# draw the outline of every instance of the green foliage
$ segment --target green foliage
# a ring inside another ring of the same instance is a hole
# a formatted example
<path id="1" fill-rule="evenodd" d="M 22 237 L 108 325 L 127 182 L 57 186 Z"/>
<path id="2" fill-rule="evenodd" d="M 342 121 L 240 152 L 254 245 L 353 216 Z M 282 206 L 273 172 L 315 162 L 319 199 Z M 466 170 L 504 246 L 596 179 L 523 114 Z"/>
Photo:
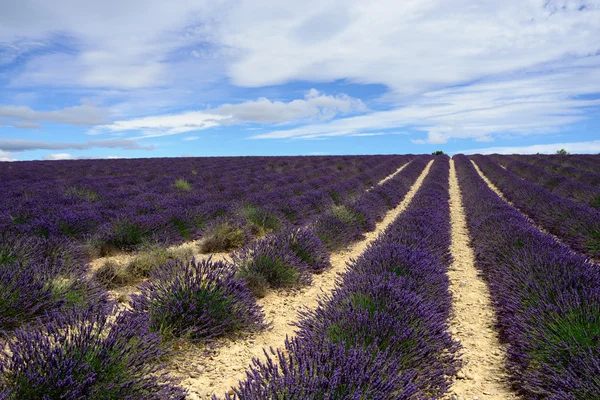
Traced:
<path id="1" fill-rule="evenodd" d="M 99 198 L 98 194 L 90 189 L 74 187 L 70 187 L 65 190 L 65 195 L 74 197 L 87 200 L 90 201 L 97 201 Z"/>
<path id="2" fill-rule="evenodd" d="M 174 185 L 177 189 L 185 191 L 190 191 L 192 188 L 191 184 L 185 180 L 181 178 L 180 178 L 175 181 Z"/>
<path id="3" fill-rule="evenodd" d="M 199 251 L 204 254 L 218 252 L 227 252 L 241 247 L 247 242 L 247 236 L 243 229 L 232 224 L 228 223 L 223 223 L 215 226 L 206 234 L 203 241 L 199 245 Z"/>
<path id="4" fill-rule="evenodd" d="M 556 154 L 559 155 L 567 155 L 571 154 L 564 149 L 559 149 L 561 150 L 557 150 Z"/>
<path id="5" fill-rule="evenodd" d="M 107 261 L 94 273 L 94 280 L 98 282 L 102 286 L 108 289 L 112 289 L 119 287 L 133 284 L 136 280 L 134 275 L 130 271 L 126 265 L 122 265 L 111 261 Z"/>
<path id="6" fill-rule="evenodd" d="M 156 266 L 165 264 L 170 261 L 178 259 L 189 259 L 193 256 L 193 252 L 191 248 L 171 249 L 158 244 L 145 244 L 136 254 L 131 262 L 126 267 L 126 274 L 129 277 L 123 277 L 125 281 L 131 282 L 136 279 L 149 277 L 151 272 Z"/>
<path id="7" fill-rule="evenodd" d="M 243 208 L 242 212 L 244 217 L 250 224 L 254 228 L 258 229 L 259 233 L 263 234 L 276 229 L 279 227 L 280 223 L 278 219 L 270 213 L 259 207 L 250 204 L 246 204 Z"/>
<path id="8" fill-rule="evenodd" d="M 572 356 L 576 353 L 583 354 L 597 348 L 600 344 L 600 315 L 596 309 L 594 313 L 589 306 L 578 309 L 574 309 L 562 314 L 553 313 L 543 320 L 544 324 L 540 327 L 540 331 L 534 334 L 539 337 L 537 341 L 538 346 L 533 353 L 536 362 L 552 364 L 557 370 L 557 372 L 561 372 L 564 365 L 568 365 Z"/>
<path id="9" fill-rule="evenodd" d="M 332 212 L 334 216 L 335 216 L 345 223 L 352 226 L 359 225 L 364 221 L 364 217 L 358 213 L 352 211 L 347 208 L 343 205 L 336 205 L 332 207 Z"/>
<path id="10" fill-rule="evenodd" d="M 444 155 L 445 153 L 443 151 L 439 150 L 432 152 L 432 155 Z"/>
<path id="11" fill-rule="evenodd" d="M 263 282 L 267 282 L 269 286 L 277 288 L 282 287 L 293 286 L 299 283 L 299 273 L 297 269 L 287 263 L 285 259 L 265 254 L 261 254 L 254 257 L 247 258 L 243 264 L 239 265 L 238 277 L 245 280 L 249 276 L 256 280 L 258 275 L 263 276 Z"/>

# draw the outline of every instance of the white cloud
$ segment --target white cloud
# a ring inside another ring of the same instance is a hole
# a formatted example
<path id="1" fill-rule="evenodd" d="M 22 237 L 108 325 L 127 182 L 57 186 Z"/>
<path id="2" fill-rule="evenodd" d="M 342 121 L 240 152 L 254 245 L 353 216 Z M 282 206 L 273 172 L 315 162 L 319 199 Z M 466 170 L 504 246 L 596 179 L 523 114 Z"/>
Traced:
<path id="1" fill-rule="evenodd" d="M 598 38 L 600 34 L 600 3 L 596 0 L 508 0 L 504 1 L 438 0 L 375 0 L 371 1 L 309 0 L 302 2 L 267 0 L 216 1 L 190 0 L 175 5 L 158 0 L 109 0 L 101 2 L 22 0 L 3 7 L 0 17 L 0 43 L 9 50 L 0 55 L 0 62 L 11 63 L 34 46 L 49 50 L 31 55 L 11 82 L 13 86 L 54 86 L 120 89 L 119 96 L 127 96 L 135 89 L 152 88 L 151 96 L 138 96 L 115 106 L 122 118 L 108 129 L 115 133 L 138 129 L 146 136 L 181 133 L 237 122 L 277 123 L 297 119 L 306 124 L 306 120 L 325 120 L 346 113 L 344 99 L 324 97 L 287 103 L 264 99 L 218 107 L 208 111 L 132 119 L 164 112 L 162 90 L 170 90 L 169 106 L 174 110 L 178 91 L 190 90 L 190 86 L 227 81 L 239 86 L 258 87 L 302 81 L 368 83 L 383 84 L 390 92 L 385 96 L 389 110 L 347 118 L 343 122 L 313 123 L 297 130 L 280 130 L 256 137 L 272 138 L 281 137 L 312 138 L 359 134 L 405 126 L 425 131 L 428 143 L 443 143 L 452 139 L 493 140 L 496 135 L 507 132 L 515 135 L 551 132 L 587 117 L 586 107 L 598 107 L 593 100 L 581 100 L 578 96 L 600 91 Z M 189 94 L 178 105 L 190 105 Z"/>
<path id="2" fill-rule="evenodd" d="M 206 41 L 207 27 L 217 19 L 225 2 L 193 1 L 180 2 L 176 5 L 157 0 L 119 0 L 96 1 L 83 3 L 75 0 L 63 0 L 51 3 L 32 0 L 22 0 L 3 7 L 0 17 L 0 40 L 19 49 L 24 37 L 41 42 L 50 49 L 60 41 L 62 53 L 41 55 L 29 62 L 24 72 L 14 83 L 18 85 L 62 84 L 98 87 L 136 88 L 161 85 L 172 78 L 169 74 L 169 56 L 180 48 L 197 45 Z"/>
<path id="3" fill-rule="evenodd" d="M 200 139 L 200 137 L 198 136 L 189 136 L 182 139 L 185 141 L 194 141 Z"/>
<path id="4" fill-rule="evenodd" d="M 154 116 L 150 116 L 136 119 L 117 121 L 110 125 L 103 126 L 92 129 L 87 133 L 95 135 L 110 132 L 114 133 L 127 132 L 141 132 L 140 136 L 135 137 L 135 139 L 173 135 L 194 131 L 202 130 L 218 126 L 228 117 L 215 114 L 193 111 L 183 113 Z"/>
<path id="5" fill-rule="evenodd" d="M 272 123 L 283 123 L 296 121 L 302 119 L 310 119 L 325 120 L 330 119 L 339 114 L 367 111 L 366 107 L 362 101 L 343 94 L 337 96 L 325 95 L 314 89 L 312 89 L 306 93 L 304 99 L 297 99 L 289 102 L 273 101 L 264 98 L 237 104 L 224 104 L 211 111 L 221 115 L 231 116 L 232 123 L 254 122 L 267 124 Z"/>
<path id="6" fill-rule="evenodd" d="M 190 111 L 182 113 L 153 116 L 127 120 L 117 121 L 109 125 L 92 128 L 88 133 L 94 135 L 108 132 L 112 133 L 142 131 L 142 135 L 136 138 L 173 135 L 206 129 L 224 125 L 236 125 L 248 123 L 270 124 L 279 123 L 297 122 L 301 120 L 328 120 L 339 114 L 344 114 L 365 111 L 366 107 L 363 102 L 344 94 L 335 96 L 322 94 L 314 89 L 310 89 L 303 98 L 286 102 L 269 100 L 265 98 L 236 104 L 224 104 L 213 109 L 207 109 L 203 111 Z M 198 137 L 190 136 L 194 139 L 183 139 L 186 140 L 194 140 Z"/>
<path id="7" fill-rule="evenodd" d="M 155 146 L 143 146 L 133 140 L 123 139 L 118 139 L 100 140 L 74 143 L 60 142 L 35 141 L 19 139 L 6 139 L 0 138 L 0 150 L 16 152 L 31 150 L 37 150 L 41 149 L 48 150 L 55 150 L 76 149 L 81 150 L 93 148 L 120 148 L 130 150 L 153 150 Z"/>
<path id="8" fill-rule="evenodd" d="M 494 147 L 488 148 L 478 149 L 460 150 L 453 153 L 457 154 L 461 153 L 466 154 L 534 154 L 538 153 L 547 154 L 555 154 L 557 150 L 564 149 L 570 153 L 577 154 L 600 153 L 600 140 L 594 140 L 596 141 L 575 142 L 521 146 Z"/>
<path id="9" fill-rule="evenodd" d="M 0 161 L 17 161 L 17 159 L 13 158 L 11 153 L 9 152 L 4 151 L 0 150 Z"/>
<path id="10" fill-rule="evenodd" d="M 43 121 L 81 126 L 88 125 L 101 125 L 109 122 L 107 110 L 99 108 L 93 105 L 84 103 L 85 104 L 52 111 L 35 111 L 28 107 L 24 106 L 0 106 L 0 117 L 15 119 L 11 124 L 17 128 L 39 129 L 41 127 L 38 122 Z"/>
<path id="11" fill-rule="evenodd" d="M 477 141 L 491 141 L 496 134 L 528 135 L 555 132 L 558 128 L 586 118 L 585 109 L 600 105 L 600 99 L 583 99 L 578 96 L 600 92 L 600 57 L 596 57 L 595 62 L 571 69 L 563 66 L 550 73 L 518 76 L 508 78 L 483 80 L 472 85 L 427 92 L 403 105 L 388 111 L 380 111 L 292 129 L 272 131 L 252 136 L 257 139 L 300 138 L 313 138 L 317 136 L 350 135 L 372 131 L 408 127 L 427 132 L 427 139 L 413 139 L 413 143 L 444 144 L 450 139 L 473 139 Z"/>
<path id="12" fill-rule="evenodd" d="M 54 153 L 56 154 L 51 154 L 44 157 L 42 158 L 45 160 L 70 160 L 75 159 L 75 157 L 67 153 Z"/>
<path id="13" fill-rule="evenodd" d="M 332 0 L 309 0 L 305 2 L 282 2 L 274 0 L 241 1 L 224 20 L 218 37 L 220 43 L 238 50 L 238 57 L 228 71 L 236 84 L 247 86 L 275 85 L 294 80 L 309 80 L 328 81 L 336 79 L 348 79 L 359 82 L 382 83 L 401 94 L 422 93 L 425 89 L 454 84 L 500 73 L 534 67 L 542 63 L 568 56 L 586 56 L 597 51 L 597 39 L 600 35 L 598 1 L 567 1 L 564 8 L 554 7 L 554 1 L 524 0 L 508 0 L 504 2 L 459 0 L 409 0 L 400 2 L 395 0 L 376 0 L 367 2 Z M 581 11 L 577 11 L 580 5 L 587 6 Z"/>

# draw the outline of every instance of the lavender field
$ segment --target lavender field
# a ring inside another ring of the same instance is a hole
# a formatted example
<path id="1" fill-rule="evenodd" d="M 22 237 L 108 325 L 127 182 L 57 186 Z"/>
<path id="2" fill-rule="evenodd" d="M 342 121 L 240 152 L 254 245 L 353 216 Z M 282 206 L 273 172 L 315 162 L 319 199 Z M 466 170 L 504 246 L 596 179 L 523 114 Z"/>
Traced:
<path id="1" fill-rule="evenodd" d="M 0 399 L 464 399 L 600 399 L 600 155 L 439 155 L 168 158 L 146 159 L 0 162 Z"/>

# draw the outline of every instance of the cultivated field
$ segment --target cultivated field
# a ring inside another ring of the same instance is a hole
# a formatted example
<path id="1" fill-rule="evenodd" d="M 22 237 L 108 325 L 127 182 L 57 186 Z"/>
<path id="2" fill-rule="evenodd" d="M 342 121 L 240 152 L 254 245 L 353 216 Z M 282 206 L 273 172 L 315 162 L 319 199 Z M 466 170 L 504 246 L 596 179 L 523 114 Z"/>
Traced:
<path id="1" fill-rule="evenodd" d="M 0 162 L 0 399 L 291 399 L 600 399 L 600 155 L 512 155 L 470 156 L 390 155 L 386 156 L 256 157 Z"/>

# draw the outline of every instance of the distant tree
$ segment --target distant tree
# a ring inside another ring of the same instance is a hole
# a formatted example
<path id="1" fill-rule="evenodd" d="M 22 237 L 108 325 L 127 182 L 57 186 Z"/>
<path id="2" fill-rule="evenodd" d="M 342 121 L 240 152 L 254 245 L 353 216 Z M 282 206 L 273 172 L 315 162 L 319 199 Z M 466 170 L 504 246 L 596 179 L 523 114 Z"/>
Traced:
<path id="1" fill-rule="evenodd" d="M 439 150 L 437 151 L 435 151 L 431 154 L 434 155 L 441 155 L 446 154 L 443 151 Z"/>
<path id="2" fill-rule="evenodd" d="M 564 149 L 561 149 L 557 151 L 556 154 L 561 155 L 566 155 L 571 154 Z"/>

